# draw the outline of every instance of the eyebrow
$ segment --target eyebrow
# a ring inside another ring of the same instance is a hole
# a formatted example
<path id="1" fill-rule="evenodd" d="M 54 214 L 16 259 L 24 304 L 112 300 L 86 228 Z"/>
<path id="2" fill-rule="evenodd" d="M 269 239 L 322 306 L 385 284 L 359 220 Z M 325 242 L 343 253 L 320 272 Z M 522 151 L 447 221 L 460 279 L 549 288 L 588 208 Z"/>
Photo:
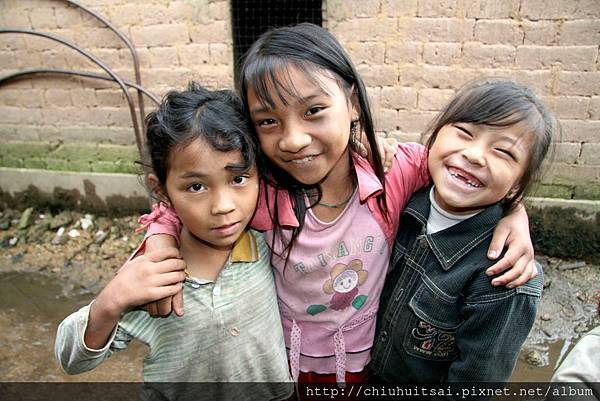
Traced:
<path id="1" fill-rule="evenodd" d="M 252 166 L 248 167 L 242 163 L 230 163 L 225 166 L 225 170 L 233 172 L 245 172 L 250 170 Z M 205 178 L 210 176 L 209 174 L 205 174 L 201 172 L 195 171 L 189 171 L 179 176 L 180 179 L 201 178 L 199 179 Z"/>
<path id="2" fill-rule="evenodd" d="M 297 98 L 296 103 L 305 104 L 316 98 L 323 96 L 330 96 L 326 91 L 321 90 L 307 96 L 301 98 Z M 250 112 L 251 115 L 272 111 L 273 109 L 267 105 L 262 105 L 251 109 Z"/>

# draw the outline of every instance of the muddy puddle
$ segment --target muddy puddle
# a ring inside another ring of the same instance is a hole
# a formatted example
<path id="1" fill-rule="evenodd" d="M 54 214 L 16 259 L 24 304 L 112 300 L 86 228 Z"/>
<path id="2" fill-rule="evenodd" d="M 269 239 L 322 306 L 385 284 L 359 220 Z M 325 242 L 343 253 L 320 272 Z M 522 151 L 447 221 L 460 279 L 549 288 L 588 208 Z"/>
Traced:
<path id="1" fill-rule="evenodd" d="M 0 274 L 0 381 L 47 381 L 51 382 L 74 381 L 141 381 L 141 362 L 146 352 L 145 347 L 138 343 L 132 343 L 129 348 L 116 357 L 110 359 L 93 371 L 71 377 L 63 373 L 54 358 L 54 343 L 57 326 L 63 318 L 76 309 L 90 302 L 93 297 L 91 294 L 71 289 L 66 293 L 61 284 L 56 278 L 37 273 L 10 272 Z"/>
<path id="2" fill-rule="evenodd" d="M 0 381 L 48 381 L 52 382 L 73 381 L 141 381 L 141 363 L 147 349 L 142 345 L 133 341 L 127 350 L 108 360 L 93 371 L 74 376 L 65 375 L 57 365 L 53 352 L 56 329 L 60 321 L 71 312 L 89 302 L 94 296 L 81 289 L 74 288 L 72 284 L 65 285 L 55 277 L 37 273 L 12 272 L 0 274 Z M 529 343 L 520 354 L 518 363 L 511 380 L 515 382 L 544 382 L 549 380 L 557 363 L 575 343 L 571 340 L 559 340 L 550 342 Z M 538 336 L 537 332 L 532 331 L 531 337 Z M 532 358 L 539 367 L 531 364 Z"/>

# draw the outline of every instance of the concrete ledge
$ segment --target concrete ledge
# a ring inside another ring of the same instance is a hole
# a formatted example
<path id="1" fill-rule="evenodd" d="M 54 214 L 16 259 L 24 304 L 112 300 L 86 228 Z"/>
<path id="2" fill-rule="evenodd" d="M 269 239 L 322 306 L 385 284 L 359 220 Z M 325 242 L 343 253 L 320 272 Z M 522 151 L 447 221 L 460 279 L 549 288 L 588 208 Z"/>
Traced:
<path id="1" fill-rule="evenodd" d="M 119 214 L 147 210 L 149 203 L 148 194 L 142 184 L 142 177 L 137 175 L 82 172 L 72 172 L 26 169 L 0 168 L 0 188 L 1 198 L 4 203 L 12 207 L 36 206 L 41 207 L 62 208 L 69 207 L 98 212 L 109 212 Z"/>
<path id="2" fill-rule="evenodd" d="M 22 209 L 29 206 L 35 206 L 41 209 L 48 208 L 55 210 L 67 208 L 92 211 L 96 213 L 116 215 L 148 211 L 149 205 L 149 198 L 142 184 L 142 176 L 127 174 L 83 173 L 27 169 L 0 168 L 0 203 L 12 207 Z M 565 258 L 576 258 L 597 262 L 600 258 L 600 201 L 560 199 L 550 198 L 526 198 L 530 218 L 531 236 L 537 251 L 547 255 Z"/>

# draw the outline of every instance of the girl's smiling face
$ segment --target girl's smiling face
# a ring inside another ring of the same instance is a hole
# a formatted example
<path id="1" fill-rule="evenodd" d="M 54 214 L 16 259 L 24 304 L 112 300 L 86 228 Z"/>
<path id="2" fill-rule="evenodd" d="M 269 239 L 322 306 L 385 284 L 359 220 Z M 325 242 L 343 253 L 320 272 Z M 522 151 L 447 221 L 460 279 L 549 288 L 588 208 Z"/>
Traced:
<path id="1" fill-rule="evenodd" d="M 428 165 L 435 188 L 434 196 L 440 207 L 449 212 L 456 213 L 467 213 L 477 210 L 511 196 L 512 192 L 519 188 L 520 180 L 527 166 L 533 134 L 522 134 L 528 131 L 528 127 L 524 122 L 507 127 L 495 127 L 465 123 L 455 123 L 442 126 L 429 152 Z"/>
<path id="2" fill-rule="evenodd" d="M 293 88 L 283 88 L 281 97 L 272 95 L 273 105 L 263 103 L 251 87 L 248 91 L 248 108 L 260 142 L 261 148 L 267 157 L 279 167 L 303 184 L 312 184 L 329 182 L 333 183 L 348 176 L 350 168 L 348 149 L 351 122 L 357 114 L 349 98 L 338 82 L 330 74 L 323 72 L 316 72 L 313 79 L 308 79 L 306 73 L 293 66 L 289 66 L 279 73 L 281 82 L 293 83 Z M 272 81 L 269 90 L 273 94 L 277 93 Z"/>

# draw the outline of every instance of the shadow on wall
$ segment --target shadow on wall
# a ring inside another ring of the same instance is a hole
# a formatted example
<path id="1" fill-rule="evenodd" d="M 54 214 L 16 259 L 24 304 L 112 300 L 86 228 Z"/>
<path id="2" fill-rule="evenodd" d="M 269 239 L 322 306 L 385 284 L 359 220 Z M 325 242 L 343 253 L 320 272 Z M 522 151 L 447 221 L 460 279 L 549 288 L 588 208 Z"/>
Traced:
<path id="1" fill-rule="evenodd" d="M 143 196 L 129 196 L 115 195 L 107 196 L 105 200 L 97 195 L 95 186 L 91 181 L 87 179 L 83 181 L 84 189 L 84 194 L 76 189 L 67 189 L 55 187 L 52 193 L 48 193 L 40 190 L 35 185 L 29 185 L 26 190 L 11 194 L 5 191 L 0 188 L 0 206 L 18 209 L 22 209 L 28 206 L 33 205 L 40 210 L 48 209 L 54 213 L 60 210 L 67 209 L 72 209 L 89 211 L 101 215 L 105 215 L 109 214 L 113 216 L 147 213 L 149 210 L 148 198 Z"/>
<path id="2" fill-rule="evenodd" d="M 531 235 L 536 251 L 549 256 L 564 258 L 575 258 L 596 264 L 600 259 L 600 211 L 583 212 L 579 209 L 558 207 L 554 206 L 540 207 L 529 206 L 528 211 L 530 219 L 530 227 Z"/>

